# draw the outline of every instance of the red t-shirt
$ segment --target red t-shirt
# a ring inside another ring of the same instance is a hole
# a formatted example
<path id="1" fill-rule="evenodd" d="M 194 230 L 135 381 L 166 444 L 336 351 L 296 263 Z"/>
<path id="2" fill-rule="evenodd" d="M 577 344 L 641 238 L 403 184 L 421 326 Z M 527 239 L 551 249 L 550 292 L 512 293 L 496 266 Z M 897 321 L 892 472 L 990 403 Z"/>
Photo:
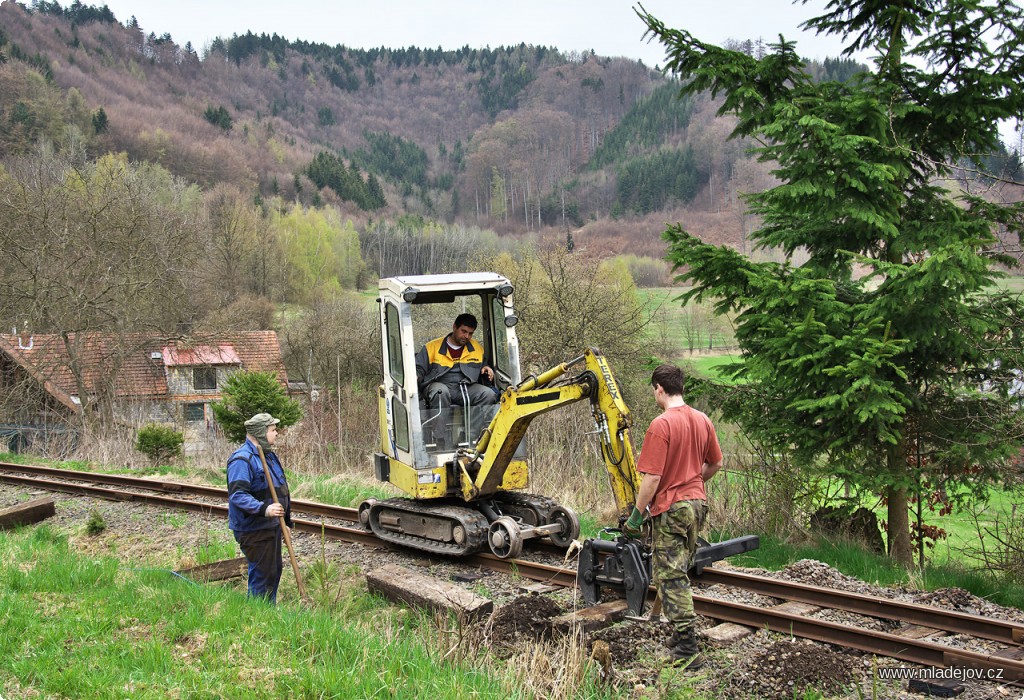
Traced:
<path id="1" fill-rule="evenodd" d="M 721 461 L 723 457 L 714 427 L 707 415 L 686 405 L 667 409 L 651 423 L 646 433 L 637 466 L 638 471 L 662 477 L 650 506 L 651 516 L 657 515 L 668 510 L 673 503 L 683 500 L 707 499 L 701 471 L 705 463 L 714 464 Z"/>

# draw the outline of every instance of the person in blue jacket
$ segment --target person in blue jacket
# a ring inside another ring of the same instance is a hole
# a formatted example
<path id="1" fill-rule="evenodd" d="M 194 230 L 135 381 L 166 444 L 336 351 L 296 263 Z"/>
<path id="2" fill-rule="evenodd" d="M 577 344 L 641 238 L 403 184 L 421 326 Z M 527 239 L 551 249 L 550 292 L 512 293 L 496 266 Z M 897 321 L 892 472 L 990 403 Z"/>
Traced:
<path id="1" fill-rule="evenodd" d="M 276 604 L 276 596 L 283 569 L 281 516 L 291 528 L 291 514 L 289 490 L 280 460 L 272 450 L 277 438 L 277 425 L 280 421 L 267 413 L 259 413 L 245 421 L 246 441 L 233 452 L 227 463 L 229 526 L 248 562 L 248 594 L 252 597 L 259 597 Z M 258 446 L 262 447 L 279 503 L 274 503 L 260 457 Z"/>

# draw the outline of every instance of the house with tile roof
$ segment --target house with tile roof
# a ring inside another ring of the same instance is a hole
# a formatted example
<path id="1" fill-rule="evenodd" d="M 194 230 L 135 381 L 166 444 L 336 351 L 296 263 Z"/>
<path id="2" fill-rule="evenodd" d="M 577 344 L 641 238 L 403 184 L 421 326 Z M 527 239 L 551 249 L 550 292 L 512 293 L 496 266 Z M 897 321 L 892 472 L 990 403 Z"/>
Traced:
<path id="1" fill-rule="evenodd" d="M 28 335 L 0 335 L 0 450 L 6 446 L 16 451 L 34 441 L 72 433 L 85 411 L 106 409 L 117 422 L 133 428 L 149 422 L 169 424 L 185 432 L 186 450 L 200 449 L 217 431 L 210 404 L 221 398 L 221 389 L 230 374 L 238 370 L 274 372 L 286 391 L 289 383 L 275 331 L 247 331 L 222 334 L 200 339 L 162 338 L 141 334 L 112 335 L 99 333 Z"/>

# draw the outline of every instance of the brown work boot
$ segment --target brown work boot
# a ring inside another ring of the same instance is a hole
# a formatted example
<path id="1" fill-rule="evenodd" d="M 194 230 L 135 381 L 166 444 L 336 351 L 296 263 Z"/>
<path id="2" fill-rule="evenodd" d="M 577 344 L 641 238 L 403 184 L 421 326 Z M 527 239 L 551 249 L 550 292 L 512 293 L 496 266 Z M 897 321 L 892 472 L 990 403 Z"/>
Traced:
<path id="1" fill-rule="evenodd" d="M 700 670 L 705 664 L 704 657 L 700 652 L 696 638 L 696 633 L 692 627 L 685 631 L 677 631 L 672 639 L 674 643 L 669 652 L 672 659 L 672 665 L 689 670 Z"/>

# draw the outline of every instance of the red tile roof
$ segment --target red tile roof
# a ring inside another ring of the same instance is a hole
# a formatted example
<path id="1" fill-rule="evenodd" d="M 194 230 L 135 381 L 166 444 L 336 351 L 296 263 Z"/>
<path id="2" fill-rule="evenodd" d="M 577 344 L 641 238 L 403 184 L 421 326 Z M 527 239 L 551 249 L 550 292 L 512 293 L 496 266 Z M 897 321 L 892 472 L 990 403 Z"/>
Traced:
<path id="1" fill-rule="evenodd" d="M 113 380 L 114 396 L 128 398 L 160 398 L 168 395 L 165 358 L 175 359 L 171 364 L 186 365 L 200 364 L 199 359 L 213 360 L 207 364 L 240 364 L 245 371 L 274 371 L 283 385 L 287 387 L 287 377 L 276 333 L 272 331 L 246 331 L 222 334 L 214 338 L 204 338 L 204 343 L 134 334 L 117 337 L 98 333 L 69 334 L 67 345 L 60 335 L 17 336 L 0 334 L 0 351 L 8 354 L 46 387 L 47 391 L 66 404 L 81 393 L 70 368 L 72 356 L 81 368 L 85 390 L 91 394 L 99 393 L 103 382 Z"/>

